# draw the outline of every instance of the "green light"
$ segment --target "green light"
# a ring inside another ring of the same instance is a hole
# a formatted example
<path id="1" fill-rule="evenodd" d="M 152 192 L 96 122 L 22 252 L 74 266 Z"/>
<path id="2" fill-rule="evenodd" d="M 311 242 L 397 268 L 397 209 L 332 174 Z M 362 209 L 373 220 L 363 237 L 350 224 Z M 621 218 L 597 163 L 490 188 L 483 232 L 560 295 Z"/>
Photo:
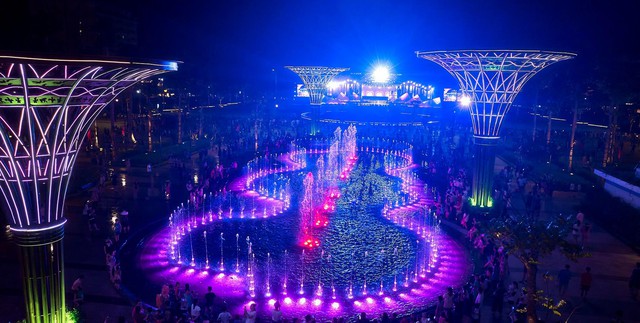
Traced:
<path id="1" fill-rule="evenodd" d="M 0 103 L 1 101 L 3 105 L 13 105 L 20 106 L 24 105 L 24 99 L 22 96 L 2 95 L 0 97 Z"/>
<path id="2" fill-rule="evenodd" d="M 65 316 L 66 322 L 73 322 L 73 323 L 81 321 L 80 320 L 79 313 L 77 309 L 69 309 L 65 311 Z"/>

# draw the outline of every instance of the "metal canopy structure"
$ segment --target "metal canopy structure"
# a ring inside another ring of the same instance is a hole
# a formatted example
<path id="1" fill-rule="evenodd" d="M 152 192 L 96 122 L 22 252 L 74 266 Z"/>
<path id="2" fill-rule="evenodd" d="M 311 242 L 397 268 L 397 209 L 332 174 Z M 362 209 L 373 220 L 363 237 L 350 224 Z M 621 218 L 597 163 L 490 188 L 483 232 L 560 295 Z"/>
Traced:
<path id="1" fill-rule="evenodd" d="M 468 95 L 472 103 L 470 110 L 471 118 L 475 136 L 486 137 L 499 137 L 501 124 L 513 101 L 526 82 L 542 69 L 558 62 L 573 58 L 576 54 L 558 52 L 514 50 L 516 51 L 450 51 L 416 52 L 418 57 L 435 62 L 457 79 L 464 95 Z"/>
<path id="2" fill-rule="evenodd" d="M 298 75 L 306 86 L 309 93 L 310 101 L 310 105 L 321 105 L 323 97 L 326 91 L 327 84 L 332 81 L 335 76 L 345 71 L 349 70 L 349 68 L 328 67 L 318 66 L 284 66 Z"/>
<path id="3" fill-rule="evenodd" d="M 3 199 L 1 205 L 10 225 L 10 233 L 20 249 L 27 318 L 28 322 L 62 322 L 66 321 L 65 312 L 63 241 L 65 220 L 63 212 L 67 188 L 76 158 L 88 129 L 103 109 L 121 92 L 141 80 L 161 73 L 177 70 L 177 62 L 158 63 L 118 61 L 114 60 L 79 60 L 0 56 L 0 189 Z"/>
<path id="4" fill-rule="evenodd" d="M 491 195 L 495 157 L 494 148 L 496 139 L 499 139 L 501 126 L 504 118 L 516 96 L 522 89 L 525 83 L 541 70 L 555 63 L 574 58 L 576 54 L 571 53 L 530 50 L 465 50 L 461 51 L 439 51 L 415 52 L 418 57 L 431 61 L 441 66 L 458 80 L 462 93 L 470 98 L 471 104 L 469 109 L 473 128 L 476 147 L 476 162 L 472 190 L 472 204 L 482 207 L 492 206 Z"/>

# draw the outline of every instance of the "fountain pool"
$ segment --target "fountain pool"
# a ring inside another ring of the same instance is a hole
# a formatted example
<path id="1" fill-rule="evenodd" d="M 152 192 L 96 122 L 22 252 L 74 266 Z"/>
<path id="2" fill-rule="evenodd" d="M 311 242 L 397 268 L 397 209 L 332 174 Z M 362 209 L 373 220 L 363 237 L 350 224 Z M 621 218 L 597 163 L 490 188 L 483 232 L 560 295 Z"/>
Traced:
<path id="1" fill-rule="evenodd" d="M 355 143 L 355 128 L 348 134 L 347 130 L 323 145 L 303 146 L 295 142 L 290 153 L 276 156 L 258 158 L 249 163 L 244 176 L 235 180 L 226 191 L 206 196 L 200 201 L 191 201 L 171 214 L 169 226 L 148 237 L 137 258 L 137 265 L 151 285 L 188 283 L 202 296 L 208 285 L 212 287 L 219 300 L 225 300 L 232 314 L 241 314 L 244 306 L 252 302 L 257 303 L 259 312 L 266 315 L 277 300 L 286 318 L 292 318 L 312 314 L 318 319 L 329 319 L 336 316 L 354 316 L 362 311 L 373 317 L 385 312 L 406 313 L 427 308 L 450 286 L 459 286 L 465 282 L 470 270 L 468 255 L 459 243 L 440 230 L 438 220 L 428 211 L 433 202 L 426 186 L 415 174 L 410 145 L 391 141 L 364 138 Z"/>

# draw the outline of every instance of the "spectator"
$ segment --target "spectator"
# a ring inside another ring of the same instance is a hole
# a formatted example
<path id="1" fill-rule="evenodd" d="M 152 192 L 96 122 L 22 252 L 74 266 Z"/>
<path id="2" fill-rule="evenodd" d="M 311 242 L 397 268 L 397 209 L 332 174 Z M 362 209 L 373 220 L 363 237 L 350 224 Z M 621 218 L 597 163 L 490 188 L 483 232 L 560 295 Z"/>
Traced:
<path id="1" fill-rule="evenodd" d="M 244 309 L 244 313 L 245 323 L 255 323 L 256 319 L 257 312 L 256 311 L 256 304 L 254 303 L 253 302 L 250 306 L 249 310 L 248 311 L 245 305 Z"/>
<path id="2" fill-rule="evenodd" d="M 200 319 L 200 315 L 201 309 L 198 305 L 198 299 L 194 299 L 190 307 L 190 316 L 193 321 L 199 321 Z"/>
<path id="3" fill-rule="evenodd" d="M 118 290 L 120 289 L 122 277 L 122 273 L 121 269 L 119 265 L 116 265 L 115 268 L 114 273 L 112 277 L 112 283 L 113 283 L 115 288 Z"/>
<path id="4" fill-rule="evenodd" d="M 132 315 L 133 323 L 145 323 L 148 317 L 148 314 L 146 314 L 143 307 L 141 302 L 137 302 L 139 303 L 134 307 Z"/>
<path id="5" fill-rule="evenodd" d="M 281 306 L 279 302 L 277 300 L 274 304 L 274 310 L 273 308 L 272 313 L 271 318 L 272 316 L 272 322 L 277 323 L 281 322 L 283 318 L 281 310 L 280 311 Z"/>
<path id="6" fill-rule="evenodd" d="M 129 217 L 129 213 L 127 210 L 123 210 L 120 214 L 120 218 L 121 222 L 122 232 L 126 234 L 127 233 L 130 231 L 130 224 Z"/>
<path id="7" fill-rule="evenodd" d="M 215 293 L 212 292 L 212 287 L 208 285 L 207 292 L 204 296 L 205 300 L 205 305 L 206 307 L 209 311 L 213 311 L 214 301 L 216 296 Z"/>
<path id="8" fill-rule="evenodd" d="M 83 285 L 84 275 L 82 274 L 80 274 L 77 279 L 73 282 L 71 289 L 74 294 L 80 289 L 82 289 Z"/>
<path id="9" fill-rule="evenodd" d="M 119 241 L 120 235 L 122 231 L 122 224 L 121 224 L 119 219 L 116 219 L 114 225 L 113 224 L 113 229 L 114 239 L 117 244 Z"/>
<path id="10" fill-rule="evenodd" d="M 227 310 L 226 304 L 222 306 L 222 312 L 218 314 L 217 321 L 221 323 L 228 323 L 230 322 L 232 317 L 230 313 Z"/>
<path id="11" fill-rule="evenodd" d="M 579 243 L 580 232 L 581 226 L 580 221 L 575 221 L 572 228 L 572 234 L 574 241 L 575 245 Z"/>
<path id="12" fill-rule="evenodd" d="M 103 249 L 105 256 L 111 254 L 115 249 L 113 245 L 113 241 L 111 239 L 107 238 L 105 241 L 103 248 Z"/>
<path id="13" fill-rule="evenodd" d="M 161 311 L 165 310 L 168 308 L 169 302 L 169 286 L 167 285 L 163 285 L 161 289 L 161 293 L 160 293 L 156 295 L 156 307 Z"/>
<path id="14" fill-rule="evenodd" d="M 363 312 L 359 314 L 358 318 L 357 323 L 369 323 L 369 321 L 365 312 Z"/>
<path id="15" fill-rule="evenodd" d="M 589 291 L 592 284 L 592 280 L 591 269 L 590 267 L 586 267 L 585 272 L 582 273 L 580 277 L 580 282 L 581 296 L 583 299 L 587 297 L 588 291 Z"/>
<path id="16" fill-rule="evenodd" d="M 493 293 L 492 306 L 492 314 L 493 319 L 496 319 L 502 317 L 505 293 L 506 293 L 503 282 L 499 281 L 497 284 L 496 288 Z"/>
<path id="17" fill-rule="evenodd" d="M 558 274 L 559 294 L 561 298 L 564 298 L 568 288 L 569 283 L 571 276 L 570 266 L 567 264 L 564 269 L 560 270 Z"/>

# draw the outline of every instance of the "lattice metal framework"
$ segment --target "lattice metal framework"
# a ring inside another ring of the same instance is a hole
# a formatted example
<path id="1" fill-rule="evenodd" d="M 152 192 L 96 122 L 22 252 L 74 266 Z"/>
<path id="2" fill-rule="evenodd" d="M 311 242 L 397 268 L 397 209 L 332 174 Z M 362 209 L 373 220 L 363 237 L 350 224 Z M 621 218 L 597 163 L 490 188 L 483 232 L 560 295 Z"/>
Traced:
<path id="1" fill-rule="evenodd" d="M 554 63 L 574 58 L 575 54 L 570 53 L 528 50 L 476 51 L 448 51 L 416 52 L 418 57 L 432 61 L 441 66 L 457 79 L 464 94 L 470 96 L 472 103 L 470 111 L 475 137 L 495 138 L 499 137 L 501 124 L 513 101 L 526 82 L 538 72 Z"/>
<path id="2" fill-rule="evenodd" d="M 116 61 L 43 59 L 8 56 L 0 56 L 0 190 L 5 201 L 0 203 L 9 222 L 13 240 L 19 247 L 26 309 L 28 322 L 66 322 L 63 239 L 64 233 L 64 202 L 71 172 L 86 133 L 103 108 L 124 90 L 142 79 L 158 74 L 177 69 L 177 63 L 140 63 Z"/>
<path id="3" fill-rule="evenodd" d="M 0 189 L 4 198 L 6 214 L 12 228 L 28 228 L 45 226 L 63 220 L 63 204 L 70 174 L 85 134 L 102 109 L 122 91 L 142 79 L 177 68 L 175 64 L 159 64 L 106 61 L 84 61 L 37 59 L 0 56 Z"/>
<path id="4" fill-rule="evenodd" d="M 316 66 L 286 66 L 284 67 L 294 72 L 300 77 L 307 88 L 309 93 L 311 105 L 321 105 L 323 97 L 326 91 L 327 84 L 332 81 L 335 76 L 345 71 L 349 70 L 349 68 L 340 68 Z"/>

